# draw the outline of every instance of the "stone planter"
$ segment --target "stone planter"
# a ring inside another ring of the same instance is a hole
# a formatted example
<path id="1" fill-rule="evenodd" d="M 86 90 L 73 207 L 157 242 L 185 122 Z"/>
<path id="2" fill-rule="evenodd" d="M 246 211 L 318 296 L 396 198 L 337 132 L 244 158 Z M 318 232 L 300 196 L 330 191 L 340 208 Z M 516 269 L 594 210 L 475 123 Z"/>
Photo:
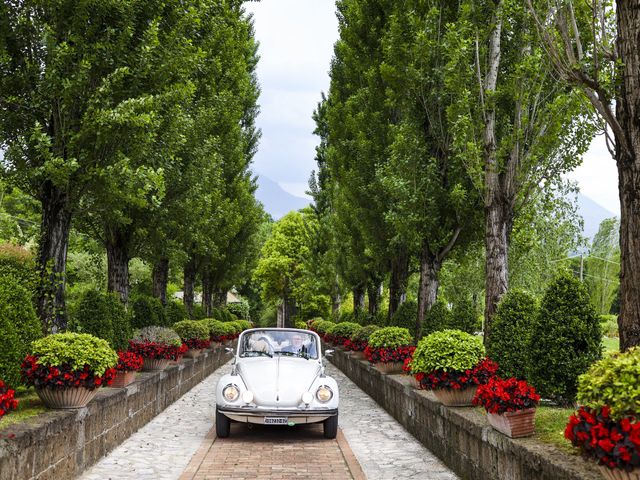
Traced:
<path id="1" fill-rule="evenodd" d="M 447 406 L 472 406 L 472 401 L 475 396 L 477 389 L 477 385 L 460 390 L 446 389 L 437 389 L 433 390 L 436 397 L 440 402 Z"/>
<path id="2" fill-rule="evenodd" d="M 144 357 L 143 371 L 157 371 L 166 369 L 170 365 L 172 361 L 167 359 L 156 359 Z"/>
<path id="3" fill-rule="evenodd" d="M 390 362 L 388 363 L 376 363 L 375 368 L 382 373 L 387 374 L 391 374 L 402 373 L 403 363 L 401 362 Z"/>
<path id="4" fill-rule="evenodd" d="M 364 352 L 360 351 L 351 351 L 350 353 L 350 357 L 354 359 L 361 360 L 365 359 L 365 357 Z"/>
<path id="5" fill-rule="evenodd" d="M 630 472 L 625 471 L 620 469 L 611 469 L 607 467 L 603 466 L 598 466 L 604 478 L 608 480 L 640 480 L 640 469 L 635 469 Z"/>
<path id="6" fill-rule="evenodd" d="M 409 384 L 412 388 L 417 389 L 421 388 L 420 387 L 420 385 L 414 375 L 407 375 L 408 381 L 409 379 Z"/>
<path id="7" fill-rule="evenodd" d="M 118 371 L 111 385 L 111 388 L 123 388 L 134 382 L 136 377 L 137 371 Z"/>
<path id="8" fill-rule="evenodd" d="M 511 438 L 517 438 L 529 436 L 533 434 L 535 429 L 535 408 L 528 408 L 530 409 L 521 410 L 514 412 L 507 412 L 500 414 L 487 413 L 487 418 L 491 426 L 495 429 Z"/>
<path id="9" fill-rule="evenodd" d="M 184 355 L 184 357 L 189 358 L 196 358 L 200 356 L 200 355 L 203 351 L 203 349 L 189 349 Z"/>
<path id="10" fill-rule="evenodd" d="M 42 401 L 48 408 L 55 409 L 76 409 L 84 407 L 92 400 L 99 389 L 90 390 L 84 387 L 72 387 L 61 389 L 54 389 L 47 387 L 43 388 L 36 388 L 36 392 Z"/>

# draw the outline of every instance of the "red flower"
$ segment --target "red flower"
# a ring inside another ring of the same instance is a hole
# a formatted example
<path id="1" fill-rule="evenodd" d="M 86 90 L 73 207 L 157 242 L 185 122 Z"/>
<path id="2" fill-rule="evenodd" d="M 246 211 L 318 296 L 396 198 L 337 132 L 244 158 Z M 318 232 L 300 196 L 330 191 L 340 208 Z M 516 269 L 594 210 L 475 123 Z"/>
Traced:
<path id="1" fill-rule="evenodd" d="M 188 346 L 184 343 L 180 346 L 169 345 L 152 342 L 139 342 L 129 341 L 130 346 L 128 351 L 133 352 L 146 358 L 157 359 L 179 360 L 188 349 Z"/>
<path id="2" fill-rule="evenodd" d="M 486 384 L 496 373 L 498 368 L 497 364 L 486 357 L 472 369 L 463 371 L 454 371 L 450 372 L 442 370 L 437 370 L 432 372 L 428 372 L 420 383 L 420 387 L 424 389 L 434 389 L 441 388 L 457 390 L 472 386 Z"/>
<path id="3" fill-rule="evenodd" d="M 415 350 L 415 346 L 405 345 L 407 346 L 372 348 L 368 344 L 364 351 L 366 359 L 372 363 L 383 363 L 404 362 L 406 358 L 410 358 Z"/>
<path id="4" fill-rule="evenodd" d="M 11 411 L 15 410 L 18 406 L 18 401 L 14 398 L 15 392 L 14 390 L 8 388 L 4 382 L 5 381 L 0 380 L 0 418 Z"/>
<path id="5" fill-rule="evenodd" d="M 102 375 L 97 375 L 89 369 L 89 365 L 85 365 L 82 370 L 75 370 L 68 364 L 53 366 L 42 365 L 38 363 L 38 357 L 34 356 L 27 356 L 23 362 L 21 369 L 22 376 L 25 382 L 29 386 L 34 386 L 38 388 L 49 387 L 60 389 L 70 387 L 77 387 L 81 386 L 91 390 L 97 388 L 105 382 L 108 384 L 115 374 L 115 369 L 109 369 Z"/>

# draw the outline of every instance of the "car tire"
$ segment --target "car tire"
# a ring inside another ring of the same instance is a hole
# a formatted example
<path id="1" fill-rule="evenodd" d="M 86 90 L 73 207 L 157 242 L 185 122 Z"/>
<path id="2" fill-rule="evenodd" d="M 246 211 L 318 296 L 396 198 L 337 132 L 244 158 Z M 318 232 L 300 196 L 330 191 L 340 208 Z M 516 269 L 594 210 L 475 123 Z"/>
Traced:
<path id="1" fill-rule="evenodd" d="M 335 439 L 337 435 L 338 425 L 338 414 L 335 415 L 328 418 L 323 422 L 324 433 L 324 437 L 328 439 Z"/>
<path id="2" fill-rule="evenodd" d="M 227 438 L 230 433 L 230 419 L 216 409 L 216 436 L 220 438 Z"/>

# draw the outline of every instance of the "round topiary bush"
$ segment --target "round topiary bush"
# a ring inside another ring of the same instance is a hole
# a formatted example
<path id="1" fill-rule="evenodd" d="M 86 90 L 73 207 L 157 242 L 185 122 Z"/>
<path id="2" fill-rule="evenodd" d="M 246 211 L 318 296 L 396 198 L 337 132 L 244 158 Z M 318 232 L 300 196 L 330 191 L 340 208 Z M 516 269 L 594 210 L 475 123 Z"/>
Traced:
<path id="1" fill-rule="evenodd" d="M 462 298 L 455 302 L 453 305 L 449 319 L 448 328 L 460 330 L 471 334 L 482 329 L 481 321 L 474 305 L 470 299 L 466 298 Z"/>
<path id="2" fill-rule="evenodd" d="M 322 335 L 326 333 L 330 329 L 332 329 L 335 324 L 333 322 L 325 320 L 320 320 L 315 322 L 314 321 L 313 327 L 319 335 Z"/>
<path id="3" fill-rule="evenodd" d="M 189 349 L 197 350 L 206 348 L 210 345 L 209 330 L 208 326 L 202 321 L 184 320 L 174 324 L 172 328 L 180 337 Z"/>
<path id="4" fill-rule="evenodd" d="M 165 311 L 160 299 L 149 296 L 139 296 L 133 300 L 132 305 L 133 317 L 131 321 L 131 324 L 133 328 L 139 329 L 150 326 L 169 326 Z"/>
<path id="5" fill-rule="evenodd" d="M 308 328 L 306 323 L 300 320 L 299 320 L 295 322 L 295 328 L 300 329 L 306 329 Z"/>
<path id="6" fill-rule="evenodd" d="M 499 363 L 499 372 L 501 376 L 523 379 L 527 377 L 529 357 L 528 351 L 531 334 L 531 328 L 537 314 L 537 302 L 533 296 L 525 292 L 517 290 L 511 290 L 504 295 L 499 304 L 491 325 L 491 335 L 487 350 L 488 356 Z"/>
<path id="7" fill-rule="evenodd" d="M 413 339 L 408 329 L 399 327 L 384 327 L 372 332 L 369 337 L 368 343 L 371 348 L 395 348 L 397 347 L 411 345 L 413 341 Z"/>
<path id="8" fill-rule="evenodd" d="M 353 332 L 348 342 L 349 343 L 345 342 L 345 346 L 350 350 L 362 352 L 367 347 L 369 338 L 372 333 L 382 328 L 376 325 L 367 325 L 361 327 Z"/>
<path id="9" fill-rule="evenodd" d="M 452 372 L 459 372 L 472 369 L 485 358 L 485 350 L 481 338 L 458 330 L 443 330 L 431 334 L 419 341 L 412 359 L 412 368 L 414 372 L 430 373 L 435 371 Z"/>
<path id="10" fill-rule="evenodd" d="M 185 320 L 189 318 L 189 316 L 184 305 L 180 302 L 174 301 L 170 301 L 166 303 L 165 309 L 166 323 L 170 326 L 178 322 Z"/>
<path id="11" fill-rule="evenodd" d="M 36 315 L 32 302 L 31 292 L 24 288 L 14 276 L 0 277 L 0 378 L 13 387 L 21 384 L 20 365 L 27 354 L 31 343 L 42 336 L 42 327 Z"/>
<path id="12" fill-rule="evenodd" d="M 172 329 L 166 327 L 156 326 L 147 326 L 135 332 L 130 343 L 130 351 L 138 354 L 147 359 L 179 360 L 186 351 L 188 347 L 184 345 L 179 335 Z"/>
<path id="13" fill-rule="evenodd" d="M 445 300 L 439 297 L 430 309 L 425 314 L 424 323 L 422 327 L 422 336 L 426 336 L 434 332 L 443 330 L 448 328 L 448 326 L 452 323 L 451 312 Z"/>
<path id="14" fill-rule="evenodd" d="M 227 340 L 226 336 L 228 330 L 224 322 L 222 322 L 213 318 L 208 318 L 201 321 L 206 324 L 209 330 L 210 338 L 213 341 L 218 342 L 222 342 Z"/>
<path id="15" fill-rule="evenodd" d="M 344 341 L 350 339 L 354 332 L 363 328 L 358 323 L 350 322 L 342 322 L 335 325 L 331 331 L 334 341 L 341 343 L 344 343 Z"/>
<path id="16" fill-rule="evenodd" d="M 418 312 L 418 305 L 416 301 L 408 300 L 400 305 L 390 320 L 390 326 L 393 326 L 405 328 L 411 332 L 416 332 L 416 327 Z"/>
<path id="17" fill-rule="evenodd" d="M 227 310 L 231 313 L 235 315 L 239 319 L 246 320 L 250 320 L 250 306 L 247 300 L 244 299 L 239 302 L 231 303 L 227 304 Z"/>
<path id="18" fill-rule="evenodd" d="M 598 317 L 590 302 L 589 294 L 584 284 L 566 273 L 558 278 L 550 284 L 544 295 L 539 312 L 532 325 L 528 351 L 529 355 L 528 365 L 529 369 L 528 379 L 543 397 L 551 398 L 562 404 L 572 404 L 577 392 L 577 378 L 601 357 L 601 331 Z"/>
<path id="19" fill-rule="evenodd" d="M 82 295 L 77 305 L 70 327 L 77 332 L 90 334 L 108 341 L 116 351 L 126 349 L 131 335 L 131 330 L 129 317 L 124 306 L 116 294 L 99 292 L 95 290 L 87 290 Z"/>

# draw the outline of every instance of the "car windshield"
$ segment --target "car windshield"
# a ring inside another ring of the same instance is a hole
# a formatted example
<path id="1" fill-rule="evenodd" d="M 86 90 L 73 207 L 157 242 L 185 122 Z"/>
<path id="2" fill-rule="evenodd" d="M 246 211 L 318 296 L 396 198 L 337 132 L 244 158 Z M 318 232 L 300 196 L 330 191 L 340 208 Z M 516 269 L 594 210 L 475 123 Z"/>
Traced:
<path id="1" fill-rule="evenodd" d="M 240 347 L 240 357 L 265 356 L 271 357 L 276 356 L 287 356 L 298 357 L 308 359 L 318 359 L 318 350 L 315 336 L 309 333 L 303 331 L 272 329 L 266 329 L 249 332 L 243 335 Z"/>

